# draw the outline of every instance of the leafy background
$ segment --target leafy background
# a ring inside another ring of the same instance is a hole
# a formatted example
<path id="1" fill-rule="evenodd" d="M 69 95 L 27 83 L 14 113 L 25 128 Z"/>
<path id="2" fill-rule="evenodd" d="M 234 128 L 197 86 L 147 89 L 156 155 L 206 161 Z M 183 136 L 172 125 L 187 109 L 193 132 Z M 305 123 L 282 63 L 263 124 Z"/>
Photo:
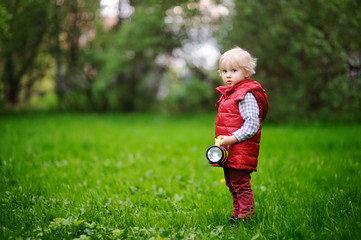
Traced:
<path id="1" fill-rule="evenodd" d="M 2 110 L 27 109 L 65 110 L 76 111 L 164 112 L 168 113 L 212 110 L 217 97 L 212 89 L 220 84 L 216 61 L 220 53 L 235 46 L 241 46 L 258 58 L 257 74 L 253 77 L 262 84 L 268 93 L 271 108 L 269 120 L 276 122 L 293 121 L 309 119 L 324 119 L 353 121 L 360 119 L 360 49 L 361 7 L 359 2 L 350 0 L 282 1 L 231 1 L 180 0 L 164 1 L 119 1 L 119 14 L 110 18 L 101 14 L 101 4 L 100 0 L 80 1 L 60 1 L 20 0 L 16 1 L 0 1 L 0 25 L 1 29 L 0 48 L 0 105 Z"/>

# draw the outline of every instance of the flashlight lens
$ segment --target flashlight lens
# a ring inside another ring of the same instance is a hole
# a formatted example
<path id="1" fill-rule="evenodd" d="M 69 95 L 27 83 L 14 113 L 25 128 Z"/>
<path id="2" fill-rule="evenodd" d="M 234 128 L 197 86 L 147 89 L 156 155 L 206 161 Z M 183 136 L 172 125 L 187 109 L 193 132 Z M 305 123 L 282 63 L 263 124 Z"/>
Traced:
<path id="1" fill-rule="evenodd" d="M 217 162 L 221 160 L 223 156 L 223 154 L 221 150 L 221 149 L 214 147 L 210 149 L 209 150 L 207 154 L 207 158 L 208 156 L 209 161 L 213 162 Z"/>

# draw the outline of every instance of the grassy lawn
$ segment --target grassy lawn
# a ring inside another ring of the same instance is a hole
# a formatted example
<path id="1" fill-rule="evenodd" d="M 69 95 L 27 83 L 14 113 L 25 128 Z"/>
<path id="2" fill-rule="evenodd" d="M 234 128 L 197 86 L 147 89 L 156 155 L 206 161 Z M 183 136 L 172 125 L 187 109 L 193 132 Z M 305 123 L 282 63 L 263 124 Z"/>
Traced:
<path id="1" fill-rule="evenodd" d="M 252 174 L 252 183 L 255 196 L 257 218 L 247 226 L 231 229 L 227 223 L 232 210 L 231 197 L 223 181 L 222 169 L 210 167 L 205 157 L 205 151 L 213 143 L 215 115 L 211 114 L 169 117 L 141 114 L 124 115 L 115 114 L 18 114 L 0 116 L 0 239 L 208 239 L 358 239 L 361 235 L 361 124 L 345 125 L 317 124 L 276 126 L 264 123 L 258 172 Z"/>

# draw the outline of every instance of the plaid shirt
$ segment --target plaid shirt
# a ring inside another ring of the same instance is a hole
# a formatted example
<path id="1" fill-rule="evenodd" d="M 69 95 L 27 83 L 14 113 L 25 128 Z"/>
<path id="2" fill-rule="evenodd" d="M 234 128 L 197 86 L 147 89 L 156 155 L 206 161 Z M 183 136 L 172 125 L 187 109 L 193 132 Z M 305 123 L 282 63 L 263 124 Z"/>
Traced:
<path id="1" fill-rule="evenodd" d="M 255 97 L 251 92 L 248 92 L 245 96 L 244 100 L 240 101 L 239 102 L 239 110 L 241 115 L 244 120 L 245 121 L 243 126 L 239 129 L 232 134 L 239 140 L 237 141 L 242 141 L 246 140 L 250 138 L 256 134 L 260 126 L 259 123 L 259 109 L 256 98 Z"/>

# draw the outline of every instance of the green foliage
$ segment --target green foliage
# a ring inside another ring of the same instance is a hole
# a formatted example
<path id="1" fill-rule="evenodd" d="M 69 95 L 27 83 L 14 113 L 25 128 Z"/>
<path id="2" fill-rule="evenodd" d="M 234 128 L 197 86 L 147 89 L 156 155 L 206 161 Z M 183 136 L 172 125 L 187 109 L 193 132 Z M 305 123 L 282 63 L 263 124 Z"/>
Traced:
<path id="1" fill-rule="evenodd" d="M 174 48 L 181 45 L 180 39 L 176 38 L 164 21 L 165 11 L 172 6 L 172 2 L 167 2 L 167 4 L 153 3 L 152 5 L 134 2 L 136 10 L 131 17 L 131 21 L 122 21 L 115 32 L 100 32 L 95 41 L 100 47 L 92 49 L 87 53 L 95 58 L 89 60 L 94 62 L 93 66 L 99 71 L 95 78 L 93 90 L 95 96 L 103 96 L 100 101 L 105 101 L 100 105 L 112 109 L 119 109 L 125 111 L 133 111 L 146 110 L 151 107 L 150 103 L 154 101 L 160 84 L 160 80 L 167 67 L 155 63 L 158 56 L 170 57 Z"/>
<path id="2" fill-rule="evenodd" d="M 0 4 L 0 28 L 1 32 L 0 41 L 0 53 L 1 57 L 0 62 L 0 80 L 4 86 L 3 88 L 5 101 L 10 105 L 16 105 L 19 100 L 19 95 L 21 88 L 20 84 L 23 77 L 37 70 L 33 69 L 36 65 L 40 47 L 44 37 L 48 29 L 49 24 L 47 20 L 48 16 L 48 5 L 38 0 L 31 1 L 25 0 L 21 0 L 19 1 L 5 1 Z"/>
<path id="3" fill-rule="evenodd" d="M 308 114 L 334 111 L 340 114 L 348 114 L 352 113 L 359 117 L 359 111 L 355 111 L 360 104 L 360 99 L 356 93 L 350 89 L 359 89 L 361 85 L 360 78 L 354 81 L 348 77 L 347 65 L 352 53 L 361 49 L 361 40 L 356 34 L 361 27 L 361 6 L 355 1 L 343 1 L 335 0 L 331 1 L 319 0 L 306 3 L 298 1 L 252 1 L 244 0 L 235 2 L 234 10 L 219 34 L 219 38 L 224 49 L 238 45 L 248 50 L 259 59 L 258 63 L 256 79 L 262 82 L 264 87 L 268 90 L 271 108 L 270 115 L 271 120 L 273 116 L 284 117 L 291 115 L 308 118 Z M 338 95 L 337 99 L 333 99 L 333 95 Z"/>
<path id="4" fill-rule="evenodd" d="M 255 196 L 257 218 L 247 226 L 232 230 L 227 223 L 232 210 L 231 197 L 224 183 L 222 169 L 211 168 L 205 158 L 205 150 L 213 143 L 215 114 L 169 117 L 139 114 L 85 114 L 13 114 L 0 117 L 0 189 L 0 239 L 7 239 L 217 239 L 355 239 L 360 235 L 361 219 L 361 189 L 359 184 L 361 173 L 361 129 L 360 125 L 338 125 L 316 124 L 285 126 L 271 126 L 264 123 L 258 172 L 252 174 L 252 184 Z"/>
<path id="5" fill-rule="evenodd" d="M 163 100 L 161 108 L 163 111 L 170 112 L 178 113 L 185 112 L 196 112 L 208 110 L 212 109 L 216 109 L 215 106 L 217 96 L 216 95 L 213 87 L 206 83 L 198 79 L 194 78 L 183 79 L 179 84 L 173 84 L 170 88 L 167 97 Z"/>
<path id="6" fill-rule="evenodd" d="M 238 45 L 250 51 L 258 60 L 257 74 L 253 77 L 267 90 L 270 103 L 269 121 L 317 118 L 329 118 L 331 114 L 340 118 L 360 120 L 361 90 L 361 78 L 348 76 L 348 64 L 353 54 L 360 53 L 361 6 L 357 1 L 351 0 L 282 1 L 252 0 L 228 1 L 193 1 L 181 0 L 143 1 L 133 0 L 128 2 L 135 10 L 130 16 L 119 16 L 119 22 L 110 29 L 104 29 L 99 0 L 77 1 L 59 1 L 21 0 L 16 1 L 1 1 L 0 10 L 0 107 L 19 107 L 19 100 L 31 103 L 31 97 L 38 93 L 35 86 L 45 78 L 53 80 L 60 108 L 72 110 L 115 110 L 123 112 L 144 111 L 156 109 L 182 111 L 205 109 L 214 104 L 213 82 L 220 77 L 211 76 L 216 72 L 202 67 L 202 60 L 194 61 L 195 44 L 214 42 L 213 35 L 218 38 L 217 46 L 222 51 Z M 173 71 L 171 67 L 179 49 L 185 49 L 184 59 L 194 81 L 182 81 L 183 76 L 177 76 L 175 81 L 166 79 L 168 72 Z M 159 92 L 165 88 L 169 89 L 169 96 L 159 103 Z"/>
<path id="7" fill-rule="evenodd" d="M 11 37 L 9 30 L 9 21 L 11 18 L 12 17 L 10 13 L 9 14 L 5 7 L 0 4 L 0 39 L 5 39 L 9 37 Z"/>

